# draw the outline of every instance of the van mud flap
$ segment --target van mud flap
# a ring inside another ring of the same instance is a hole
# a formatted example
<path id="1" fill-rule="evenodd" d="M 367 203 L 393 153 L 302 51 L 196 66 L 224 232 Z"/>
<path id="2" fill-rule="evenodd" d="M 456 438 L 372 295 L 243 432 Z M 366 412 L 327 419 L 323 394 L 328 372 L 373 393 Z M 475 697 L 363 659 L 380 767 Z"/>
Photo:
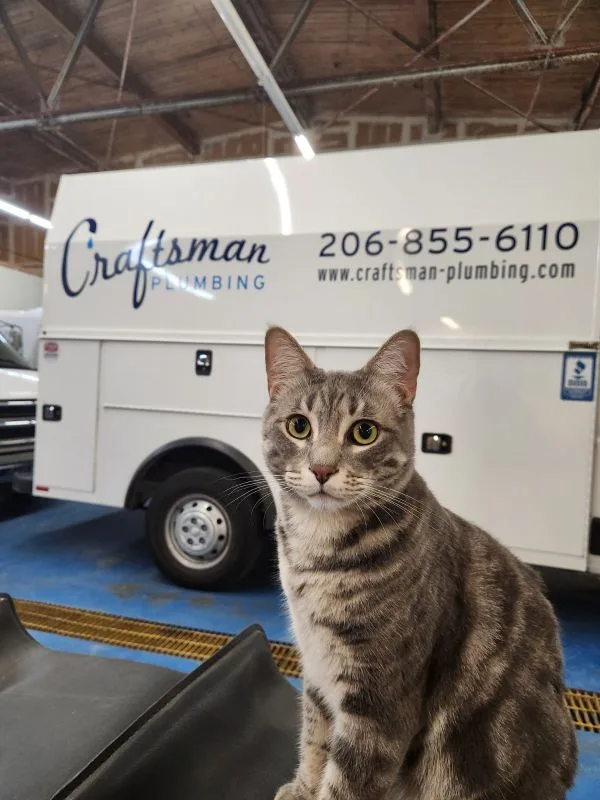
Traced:
<path id="1" fill-rule="evenodd" d="M 172 800 L 272 800 L 278 787 L 293 776 L 297 755 L 299 709 L 297 692 L 276 668 L 264 631 L 256 625 L 247 629 L 206 662 L 187 675 L 159 667 L 127 661 L 52 651 L 35 642 L 21 625 L 10 597 L 0 594 L 0 758 L 0 782 L 3 797 L 19 800 L 143 800 L 154 797 Z"/>

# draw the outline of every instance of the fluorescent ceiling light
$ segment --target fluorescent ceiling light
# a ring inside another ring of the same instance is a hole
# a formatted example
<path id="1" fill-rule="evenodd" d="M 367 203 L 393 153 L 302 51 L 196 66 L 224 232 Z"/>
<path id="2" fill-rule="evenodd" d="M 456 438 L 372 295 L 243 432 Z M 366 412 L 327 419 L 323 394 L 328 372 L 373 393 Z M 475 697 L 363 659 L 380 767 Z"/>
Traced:
<path id="1" fill-rule="evenodd" d="M 0 199 L 0 212 L 23 220 L 39 227 L 50 229 L 52 226 L 50 220 L 44 218 L 32 213 L 21 207 L 6 201 Z"/>
<path id="2" fill-rule="evenodd" d="M 305 134 L 299 134 L 294 137 L 295 142 L 299 150 L 303 157 L 307 160 L 311 160 L 315 155 L 314 151 L 308 139 Z"/>
<path id="3" fill-rule="evenodd" d="M 37 226 L 47 229 L 51 229 L 52 227 L 51 221 L 47 219 L 34 214 L 30 214 L 28 220 L 28 221 Z"/>
<path id="4" fill-rule="evenodd" d="M 17 217 L 21 219 L 28 220 L 29 216 L 30 216 L 29 212 L 19 207 L 5 201 L 0 200 L 0 210 L 12 216 Z"/>
<path id="5" fill-rule="evenodd" d="M 304 158 L 308 160 L 312 159 L 315 154 L 313 149 L 305 135 L 301 124 L 251 36 L 237 10 L 231 0 L 212 0 L 212 4 L 255 75 L 259 85 L 268 96 L 291 134 Z"/>

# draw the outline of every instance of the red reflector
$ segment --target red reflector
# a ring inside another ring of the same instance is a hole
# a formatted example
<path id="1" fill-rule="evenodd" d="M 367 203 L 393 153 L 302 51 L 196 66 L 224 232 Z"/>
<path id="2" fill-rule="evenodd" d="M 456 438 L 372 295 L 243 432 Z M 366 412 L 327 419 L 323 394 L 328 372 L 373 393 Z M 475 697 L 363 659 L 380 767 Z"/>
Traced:
<path id="1" fill-rule="evenodd" d="M 39 486 L 39 485 L 35 487 L 36 491 L 44 492 L 48 492 L 49 491 L 49 487 L 43 486 Z"/>

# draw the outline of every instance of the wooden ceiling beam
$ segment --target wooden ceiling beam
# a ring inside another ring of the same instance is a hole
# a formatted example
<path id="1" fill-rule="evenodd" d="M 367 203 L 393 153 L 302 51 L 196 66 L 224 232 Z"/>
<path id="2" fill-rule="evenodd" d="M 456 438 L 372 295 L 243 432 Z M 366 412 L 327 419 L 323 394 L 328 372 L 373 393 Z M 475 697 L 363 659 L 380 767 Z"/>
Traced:
<path id="1" fill-rule="evenodd" d="M 281 42 L 270 15 L 261 0 L 234 0 L 234 5 L 243 22 L 267 64 L 271 64 L 277 55 L 276 63 L 278 78 L 282 83 L 295 83 L 302 79 L 288 51 L 283 55 L 279 54 Z M 314 105 L 309 97 L 289 101 L 292 108 L 301 124 L 304 128 L 309 129 L 314 113 Z"/>
<path id="2" fill-rule="evenodd" d="M 177 115 L 173 113 L 161 115 L 157 119 L 165 131 L 173 138 L 191 155 L 198 155 L 200 151 L 200 137 L 192 128 Z M 75 37 L 80 29 L 81 19 L 67 6 L 59 0 L 33 0 L 40 8 L 44 10 L 63 31 L 71 37 Z M 95 35 L 89 33 L 84 44 L 84 49 L 88 52 L 110 73 L 116 78 L 120 77 L 122 66 L 120 58 L 112 51 Z M 149 100 L 156 99 L 156 95 L 143 78 L 128 68 L 125 78 L 124 90 L 141 98 Z"/>
<path id="3" fill-rule="evenodd" d="M 32 63 L 19 35 L 14 26 L 4 4 L 0 1 L 0 20 L 10 40 L 40 101 L 41 107 L 45 108 L 47 104 L 47 98 L 42 84 L 36 69 Z"/>
<path id="4" fill-rule="evenodd" d="M 32 139 L 46 148 L 86 170 L 96 171 L 100 168 L 95 158 L 60 131 L 33 130 L 28 132 Z M 10 116 L 20 116 L 28 112 L 4 98 L 0 98 L 0 109 L 4 109 Z"/>

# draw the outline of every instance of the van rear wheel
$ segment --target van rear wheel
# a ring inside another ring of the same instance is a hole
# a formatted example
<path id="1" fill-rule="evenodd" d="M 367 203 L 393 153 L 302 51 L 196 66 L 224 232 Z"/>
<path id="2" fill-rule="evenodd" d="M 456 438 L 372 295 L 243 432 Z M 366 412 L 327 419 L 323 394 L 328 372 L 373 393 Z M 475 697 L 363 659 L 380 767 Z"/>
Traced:
<path id="1" fill-rule="evenodd" d="M 212 589 L 235 585 L 248 575 L 256 565 L 261 553 L 262 534 L 255 494 L 251 493 L 248 481 L 236 482 L 232 474 L 217 468 L 202 467 L 186 469 L 173 475 L 157 487 L 147 510 L 146 525 L 148 539 L 157 564 L 168 578 L 183 586 L 199 589 Z"/>

